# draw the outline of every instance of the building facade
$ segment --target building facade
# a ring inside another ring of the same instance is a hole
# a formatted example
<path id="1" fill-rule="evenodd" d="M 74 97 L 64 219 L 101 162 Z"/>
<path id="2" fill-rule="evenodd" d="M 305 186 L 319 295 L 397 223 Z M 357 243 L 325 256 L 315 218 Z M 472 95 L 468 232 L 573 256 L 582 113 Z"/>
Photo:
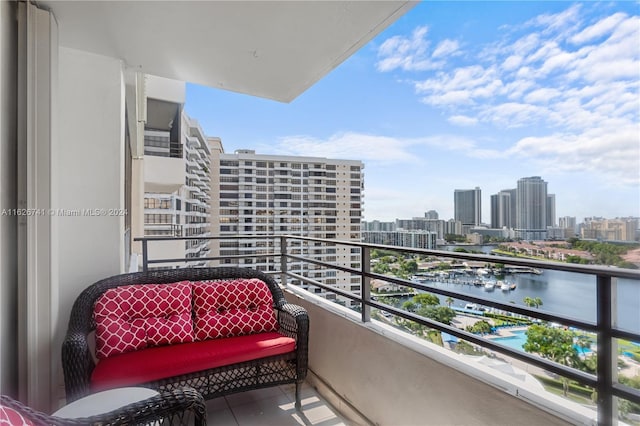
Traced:
<path id="1" fill-rule="evenodd" d="M 546 238 L 547 220 L 547 183 L 539 176 L 520 178 L 517 183 L 517 208 L 516 237 L 527 240 L 543 240 Z"/>
<path id="2" fill-rule="evenodd" d="M 213 232 L 220 236 L 252 236 L 256 238 L 229 241 L 219 240 L 213 250 L 213 254 L 225 257 L 246 254 L 265 254 L 265 256 L 244 259 L 234 265 L 251 267 L 264 271 L 276 271 L 281 267 L 273 258 L 266 255 L 275 249 L 273 240 L 259 239 L 260 235 L 290 235 L 341 240 L 361 241 L 361 228 L 364 176 L 362 162 L 351 160 L 335 160 L 322 158 L 267 155 L 256 154 L 254 150 L 240 150 L 231 154 L 214 151 L 214 185 L 220 198 L 213 200 L 211 221 Z M 314 242 L 304 242 L 295 254 L 317 260 L 343 265 L 360 267 L 360 250 L 345 247 L 314 248 Z M 335 270 L 331 271 L 318 268 L 304 269 L 300 262 L 291 264 L 292 272 L 345 291 L 360 292 L 360 278 Z M 344 303 L 335 294 L 294 279 L 293 283 Z M 234 262 L 233 257 L 224 260 L 226 265 Z"/>
<path id="3" fill-rule="evenodd" d="M 211 150 L 207 139 L 197 121 L 189 118 L 183 110 L 185 83 L 168 81 L 147 75 L 147 114 L 144 130 L 144 171 L 143 234 L 147 237 L 161 236 L 180 237 L 207 237 L 211 235 L 209 226 L 211 187 L 210 169 L 211 165 Z M 200 260 L 209 254 L 209 241 L 204 239 L 155 242 L 149 245 L 149 259 L 168 259 L 189 258 L 189 261 L 160 264 L 149 269 L 207 266 L 207 261 Z M 134 215 L 139 210 L 133 209 Z"/>
<path id="4" fill-rule="evenodd" d="M 427 249 L 436 249 L 436 240 L 437 234 L 434 232 L 419 230 L 407 231 L 409 230 L 387 231 L 363 231 L 363 242 L 367 243 L 388 245 L 404 247 Z"/>
<path id="5" fill-rule="evenodd" d="M 638 218 L 618 218 L 612 219 L 590 220 L 584 224 L 581 230 L 581 235 L 583 239 L 592 239 L 610 241 L 625 241 L 627 242 L 638 241 L 638 232 L 639 222 Z"/>
<path id="6" fill-rule="evenodd" d="M 478 186 L 474 189 L 465 190 L 461 189 L 456 189 L 454 192 L 454 220 L 459 221 L 464 225 L 469 225 L 476 226 L 481 224 L 481 213 L 482 209 L 481 202 L 481 191 Z"/>
<path id="7" fill-rule="evenodd" d="M 498 229 L 506 227 L 507 228 L 513 228 L 512 217 L 512 208 L 511 191 L 507 190 L 503 190 L 497 194 L 491 195 L 491 228 Z"/>

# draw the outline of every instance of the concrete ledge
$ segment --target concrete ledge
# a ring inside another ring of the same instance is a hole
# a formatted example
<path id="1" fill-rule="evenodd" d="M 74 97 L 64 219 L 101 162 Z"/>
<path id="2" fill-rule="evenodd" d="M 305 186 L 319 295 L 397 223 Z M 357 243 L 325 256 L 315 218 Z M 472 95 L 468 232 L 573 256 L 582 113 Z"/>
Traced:
<path id="1" fill-rule="evenodd" d="M 309 380 L 327 400 L 339 410 L 343 406 L 355 414 L 344 414 L 358 424 L 419 424 L 419 419 L 429 418 L 432 424 L 513 424 L 515 418 L 519 424 L 538 424 L 557 425 L 566 424 L 597 425 L 597 415 L 595 411 L 547 392 L 537 383 L 528 383 L 477 362 L 474 357 L 458 354 L 374 320 L 363 324 L 358 313 L 294 286 L 287 289 L 287 297 L 291 302 L 304 306 L 309 312 L 311 325 L 309 367 L 315 377 Z M 455 420 L 449 416 L 455 412 Z"/>

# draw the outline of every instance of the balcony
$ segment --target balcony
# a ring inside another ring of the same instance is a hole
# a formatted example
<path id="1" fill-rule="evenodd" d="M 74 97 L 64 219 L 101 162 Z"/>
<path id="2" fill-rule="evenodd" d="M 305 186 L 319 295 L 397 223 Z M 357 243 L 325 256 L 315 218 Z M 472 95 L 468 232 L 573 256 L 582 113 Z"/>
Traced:
<path id="1" fill-rule="evenodd" d="M 640 334 L 636 322 L 619 321 L 616 299 L 621 295 L 619 285 L 637 290 L 640 280 L 639 272 L 614 268 L 594 267 L 486 255 L 413 249 L 293 236 L 268 237 L 252 235 L 245 237 L 214 237 L 210 239 L 232 240 L 244 244 L 267 240 L 272 251 L 268 253 L 202 258 L 212 265 L 220 263 L 259 268 L 278 275 L 285 285 L 289 301 L 306 307 L 311 319 L 309 385 L 336 415 L 334 422 L 352 424 L 424 424 L 424 418 L 431 424 L 513 424 L 515 418 L 521 424 L 616 424 L 618 398 L 638 404 L 640 400 L 640 391 L 618 383 L 619 342 L 640 342 Z M 496 301 L 490 297 L 470 294 L 462 285 L 440 286 L 373 273 L 370 258 L 371 250 L 389 250 L 398 253 L 510 266 L 515 269 L 534 268 L 539 271 L 578 274 L 586 281 L 593 281 L 594 303 L 594 318 L 577 318 L 556 312 Z M 368 283 L 373 279 L 382 279 L 398 286 L 487 307 L 505 314 L 539 323 L 557 324 L 595 336 L 596 344 L 592 349 L 598 354 L 595 375 L 508 346 L 500 340 L 471 333 L 455 322 L 447 325 L 393 305 L 371 293 Z M 360 250 L 363 267 L 355 269 L 348 266 L 312 259 L 304 255 L 307 246 L 315 247 L 328 245 Z M 597 389 L 597 404 L 583 401 L 575 402 L 545 390 L 540 378 L 565 378 L 585 388 Z M 405 331 L 409 322 L 423 326 L 441 336 L 452 336 L 474 348 L 475 356 L 454 351 L 446 340 L 438 345 Z M 364 286 L 344 284 L 339 287 L 324 284 L 311 278 L 321 271 L 336 273 L 343 272 L 352 277 L 359 277 Z M 148 248 L 164 238 L 141 239 L 143 250 L 143 268 L 181 260 L 149 258 Z M 260 265 L 255 258 L 269 259 Z"/>

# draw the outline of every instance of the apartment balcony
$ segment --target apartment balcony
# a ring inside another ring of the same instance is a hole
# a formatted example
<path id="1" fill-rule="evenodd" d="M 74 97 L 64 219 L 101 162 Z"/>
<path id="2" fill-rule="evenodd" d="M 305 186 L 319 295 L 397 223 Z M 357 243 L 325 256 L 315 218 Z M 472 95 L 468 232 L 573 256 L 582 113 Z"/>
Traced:
<path id="1" fill-rule="evenodd" d="M 302 413 L 291 410 L 291 389 L 283 388 L 231 397 L 209 403 L 209 417 L 212 424 L 344 424 L 414 425 L 423 424 L 470 424 L 485 425 L 539 424 L 552 425 L 575 424 L 616 424 L 618 399 L 640 404 L 640 390 L 619 383 L 618 363 L 623 362 L 617 347 L 624 342 L 640 342 L 640 326 L 620 318 L 618 307 L 623 310 L 625 304 L 617 301 L 631 288 L 637 298 L 640 276 L 638 272 L 615 268 L 593 267 L 492 256 L 405 248 L 291 236 L 267 237 L 252 235 L 210 238 L 244 245 L 238 255 L 201 258 L 212 264 L 237 264 L 261 269 L 277 274 L 291 302 L 306 307 L 311 320 L 309 365 L 310 369 Z M 372 249 L 381 249 L 466 262 L 497 263 L 545 271 L 579 274 L 588 284 L 582 290 L 594 292 L 592 319 L 579 319 L 553 311 L 522 306 L 468 293 L 462 285 L 439 286 L 372 273 L 368 260 Z M 368 284 L 370 279 L 383 279 L 399 286 L 479 305 L 518 318 L 526 318 L 536 323 L 556 324 L 593 335 L 596 343 L 592 349 L 597 355 L 596 372 L 588 373 L 508 346 L 492 338 L 471 333 L 459 325 L 447 325 L 389 304 L 383 299 L 372 297 Z M 307 257 L 304 247 L 318 244 L 360 249 L 363 267 L 356 269 Z M 542 382 L 563 377 L 586 388 L 597 389 L 597 402 L 568 400 L 546 389 Z M 455 349 L 448 338 L 435 343 L 406 331 L 408 322 L 425 326 L 438 335 L 451 336 L 473 348 L 471 355 Z M 360 276 L 365 285 L 351 285 L 351 292 L 315 280 L 315 273 L 323 277 L 328 270 Z M 247 246 L 260 241 L 269 246 L 269 253 L 247 250 Z M 162 259 L 146 256 L 143 268 L 162 263 Z M 145 250 L 157 241 L 141 239 Z M 269 258 L 269 266 L 255 262 L 255 258 Z M 355 310 L 343 306 L 345 300 L 356 303 Z M 312 420 L 314 412 L 321 412 L 322 419 Z M 631 363 L 640 371 L 639 363 L 625 359 L 624 363 Z M 638 421 L 632 416 L 624 419 L 621 423 Z"/>

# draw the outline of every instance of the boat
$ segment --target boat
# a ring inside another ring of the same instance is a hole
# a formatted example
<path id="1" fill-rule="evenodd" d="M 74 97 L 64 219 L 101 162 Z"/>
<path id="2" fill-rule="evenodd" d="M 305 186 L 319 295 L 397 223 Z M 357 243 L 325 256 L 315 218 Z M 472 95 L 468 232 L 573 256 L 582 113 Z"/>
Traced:
<path id="1" fill-rule="evenodd" d="M 487 281 L 484 285 L 484 290 L 489 291 L 493 291 L 495 287 L 495 283 L 492 281 Z"/>
<path id="2" fill-rule="evenodd" d="M 510 290 L 515 290 L 516 288 L 516 284 L 514 283 L 510 285 Z"/>
<path id="3" fill-rule="evenodd" d="M 502 291 L 509 291 L 511 289 L 508 283 L 507 283 L 503 281 L 499 281 L 500 287 Z"/>

